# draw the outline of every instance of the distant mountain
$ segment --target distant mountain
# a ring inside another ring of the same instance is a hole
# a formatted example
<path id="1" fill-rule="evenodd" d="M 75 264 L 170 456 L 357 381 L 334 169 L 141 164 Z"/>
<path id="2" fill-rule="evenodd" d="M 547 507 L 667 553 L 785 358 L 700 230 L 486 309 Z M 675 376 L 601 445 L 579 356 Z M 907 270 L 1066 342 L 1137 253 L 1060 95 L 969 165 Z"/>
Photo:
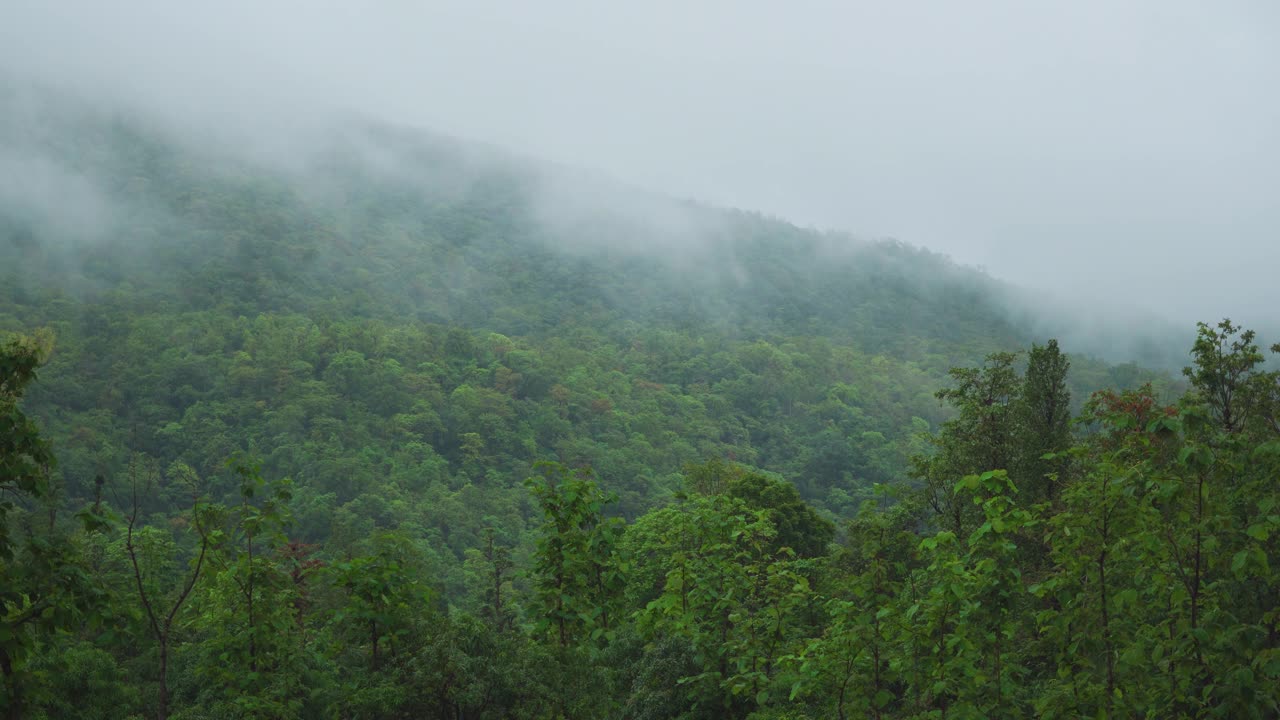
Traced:
<path id="1" fill-rule="evenodd" d="M 951 366 L 976 363 L 993 350 L 1017 349 L 1048 335 L 1009 311 L 1012 287 L 921 248 L 805 229 L 768 217 L 666 199 L 583 173 L 416 131 L 342 119 L 286 147 L 230 147 L 215 138 L 194 139 L 138 116 L 10 90 L 11 112 L 0 118 L 0 298 L 0 331 L 52 326 L 59 349 L 31 401 L 53 431 L 70 493 L 87 494 L 94 474 L 121 471 L 132 451 L 216 473 L 227 453 L 244 449 L 265 458 L 269 472 L 301 478 L 312 501 L 340 507 L 409 492 L 420 502 L 486 487 L 488 512 L 503 513 L 535 459 L 593 466 L 632 514 L 673 492 L 683 463 L 724 456 L 786 475 L 816 504 L 835 514 L 850 513 L 872 482 L 906 482 L 907 457 L 920 450 L 918 434 L 946 417 L 933 395 Z M 1159 378 L 1135 365 L 1113 367 L 1077 356 L 1072 377 L 1078 403 L 1089 389 Z M 474 528 L 448 542 L 459 552 L 474 540 Z M 334 532 L 316 515 L 313 537 Z"/>

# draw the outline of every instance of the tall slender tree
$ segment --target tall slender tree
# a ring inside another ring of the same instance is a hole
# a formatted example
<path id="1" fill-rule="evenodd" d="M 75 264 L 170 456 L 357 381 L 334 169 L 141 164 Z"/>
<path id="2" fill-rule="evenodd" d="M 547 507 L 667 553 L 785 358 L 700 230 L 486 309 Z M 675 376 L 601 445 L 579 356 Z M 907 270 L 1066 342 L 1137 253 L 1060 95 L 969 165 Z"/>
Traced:
<path id="1" fill-rule="evenodd" d="M 1067 375 L 1070 365 L 1068 358 L 1060 351 L 1056 340 L 1051 339 L 1043 346 L 1033 344 L 1028 356 L 1028 362 L 1016 411 L 1014 479 L 1022 496 L 1022 504 L 1053 499 L 1059 494 L 1065 468 L 1065 455 L 1047 459 L 1044 455 L 1060 453 L 1071 446 L 1071 397 L 1067 385 Z"/>
<path id="2" fill-rule="evenodd" d="M 98 608 L 105 594 L 86 570 L 81 553 L 71 537 L 57 526 L 55 498 L 48 488 L 55 457 L 35 422 L 26 416 L 20 406 L 23 395 L 52 348 L 52 335 L 39 333 L 33 337 L 18 337 L 0 345 L 0 681 L 0 708 L 9 720 L 22 718 L 28 686 L 35 678 L 28 666 L 41 639 L 84 623 Z M 81 513 L 87 529 L 104 525 L 96 512 Z M 10 531 L 11 523 L 22 528 L 20 540 Z M 47 516 L 31 511 L 48 510 Z"/>
<path id="3" fill-rule="evenodd" d="M 983 365 L 975 368 L 953 368 L 950 373 L 955 385 L 937 392 L 936 397 L 954 407 L 958 415 L 943 425 L 941 432 L 933 439 L 934 454 L 912 458 L 913 475 L 924 481 L 926 501 L 937 515 L 942 526 L 959 536 L 965 534 L 979 518 L 976 507 L 966 499 L 957 497 L 952 489 L 961 477 L 990 470 L 1009 470 L 1015 457 L 1016 423 L 1015 410 L 1018 406 L 1022 382 L 1014 366 L 1016 353 L 1000 352 L 988 355 Z"/>
<path id="4" fill-rule="evenodd" d="M 143 529 L 140 524 L 143 496 L 155 491 L 155 473 L 142 459 L 135 459 L 130 470 L 130 503 L 127 518 L 125 546 L 139 603 L 142 607 L 147 627 L 157 647 L 158 657 L 157 673 L 158 687 L 156 714 L 157 720 L 167 720 L 170 711 L 169 656 L 175 625 L 180 613 L 206 569 L 205 562 L 211 542 L 210 517 L 217 513 L 202 497 L 198 491 L 194 473 L 184 466 L 182 474 L 191 488 L 191 507 L 190 526 L 197 536 L 197 550 L 178 586 L 167 591 L 160 589 L 155 579 L 146 577 L 145 566 L 149 564 L 143 558 L 144 551 L 140 539 Z"/>

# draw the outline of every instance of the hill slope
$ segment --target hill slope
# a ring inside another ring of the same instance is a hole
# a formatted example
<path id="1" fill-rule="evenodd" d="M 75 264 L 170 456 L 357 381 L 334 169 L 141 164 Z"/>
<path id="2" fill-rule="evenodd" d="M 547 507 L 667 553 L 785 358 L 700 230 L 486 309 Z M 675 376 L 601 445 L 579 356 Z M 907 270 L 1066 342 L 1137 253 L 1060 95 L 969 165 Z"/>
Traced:
<path id="1" fill-rule="evenodd" d="M 32 102 L 0 120 L 0 162 L 18 171 L 0 186 L 0 329 L 24 336 L 0 342 L 0 710 L 8 717 L 312 718 L 363 717 L 783 719 L 1059 716 L 1265 717 L 1280 705 L 1277 618 L 1280 527 L 1280 371 L 1269 371 L 1254 334 L 1230 323 L 1199 327 L 1182 398 L 1165 375 L 1061 354 L 1056 342 L 1039 345 L 1006 312 L 1010 288 L 923 250 L 808 231 L 776 220 L 657 198 L 587 176 L 423 134 L 343 121 L 278 155 L 174 135 L 135 117 Z"/>
<path id="2" fill-rule="evenodd" d="M 518 534 L 526 500 L 519 483 L 540 458 L 591 466 L 632 516 L 677 490 L 683 464 L 722 456 L 783 474 L 822 509 L 848 514 L 873 482 L 901 482 L 920 433 L 945 418 L 934 395 L 950 366 L 974 363 L 990 350 L 1018 348 L 1032 339 L 1005 319 L 1003 285 L 943 257 L 896 242 L 863 242 L 754 215 L 657 198 L 575 173 L 416 132 L 350 122 L 336 124 L 284 163 L 178 137 L 138 118 L 23 95 L 22 110 L 0 121 L 0 149 L 27 178 L 0 193 L 0 331 L 52 326 L 59 346 L 31 400 L 59 449 L 68 494 L 87 498 L 96 474 L 119 475 L 135 451 L 167 464 L 178 459 L 212 478 L 233 451 L 248 451 L 264 459 L 267 473 L 299 480 L 305 539 L 323 540 L 343 527 L 407 523 L 434 528 L 457 555 L 476 544 L 482 516 L 491 515 Z M 1077 359 L 1075 389 L 1133 385 L 1145 372 Z"/>

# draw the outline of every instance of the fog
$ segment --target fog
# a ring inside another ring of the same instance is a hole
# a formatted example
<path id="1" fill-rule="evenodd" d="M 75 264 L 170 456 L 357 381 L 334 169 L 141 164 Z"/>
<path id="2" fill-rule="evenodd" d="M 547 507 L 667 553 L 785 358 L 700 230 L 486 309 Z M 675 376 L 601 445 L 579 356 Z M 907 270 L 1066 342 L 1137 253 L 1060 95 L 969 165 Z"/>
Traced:
<path id="1" fill-rule="evenodd" d="M 1278 327 L 1280 257 L 1280 6 L 1266 0 L 1211 3 L 1177 0 L 1029 2 L 796 2 L 652 0 L 628 5 L 556 0 L 534 3 L 289 0 L 204 2 L 7 0 L 0 14 L 0 72 L 14 78 L 57 86 L 98 102 L 143 106 L 181 129 L 232 134 L 262 156 L 287 160 L 329 113 L 339 110 L 479 141 L 604 175 L 664 195 L 762 212 L 866 237 L 893 237 L 951 255 L 1093 317 L 1101 307 L 1146 312 L 1183 324 L 1229 315 L 1252 326 Z M 57 175 L 34 157 L 0 157 L 7 175 L 25 167 L 37 180 L 23 191 L 46 198 Z M 71 189 L 87 199 L 76 223 L 101 213 L 88 189 Z"/>

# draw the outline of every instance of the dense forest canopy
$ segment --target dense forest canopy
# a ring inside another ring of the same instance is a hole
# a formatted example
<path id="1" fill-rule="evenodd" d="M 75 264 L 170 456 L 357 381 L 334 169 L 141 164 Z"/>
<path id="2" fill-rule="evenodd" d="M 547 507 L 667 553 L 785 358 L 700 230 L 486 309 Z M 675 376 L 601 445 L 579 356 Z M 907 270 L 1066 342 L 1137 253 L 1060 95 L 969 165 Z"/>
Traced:
<path id="1" fill-rule="evenodd" d="M 1010 287 L 920 248 L 798 228 L 776 219 L 656 198 L 450 139 L 365 123 L 341 123 L 287 164 L 192 145 L 139 118 L 11 94 L 18 111 L 0 118 L 0 150 L 31 178 L 0 195 L 0 487 L 0 664 L 9 718 L 683 718 L 1276 717 L 1280 709 L 1280 582 L 1274 577 L 1280 384 L 1253 334 L 1228 322 L 1199 327 L 1184 377 L 1074 354 L 1030 330 L 1009 308 Z"/>

